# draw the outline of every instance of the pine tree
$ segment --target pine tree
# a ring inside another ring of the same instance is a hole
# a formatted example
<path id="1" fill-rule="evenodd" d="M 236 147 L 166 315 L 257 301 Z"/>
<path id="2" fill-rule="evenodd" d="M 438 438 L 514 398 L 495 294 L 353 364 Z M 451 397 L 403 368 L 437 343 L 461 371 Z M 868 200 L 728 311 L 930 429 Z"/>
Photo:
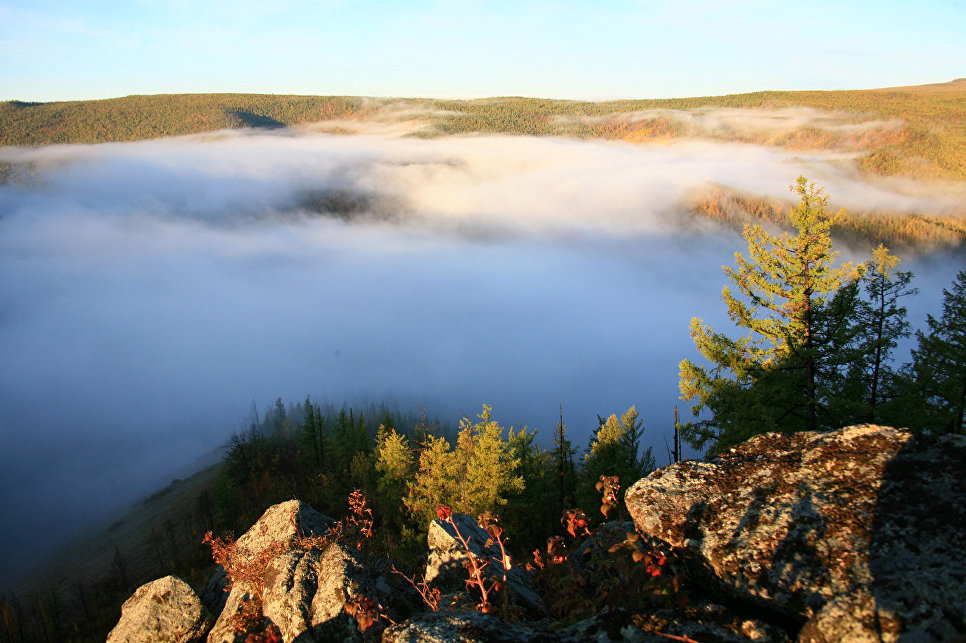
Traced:
<path id="1" fill-rule="evenodd" d="M 325 431 L 325 419 L 319 407 L 311 402 L 310 397 L 306 397 L 303 409 L 303 421 L 298 427 L 296 439 L 300 458 L 303 462 L 317 471 L 322 470 L 327 456 L 327 437 Z"/>
<path id="2" fill-rule="evenodd" d="M 507 502 L 499 511 L 501 521 L 508 533 L 512 533 L 515 547 L 530 551 L 545 544 L 547 535 L 560 525 L 561 510 L 556 507 L 556 473 L 551 454 L 535 445 L 537 431 L 528 431 L 525 427 L 517 432 L 512 428 L 508 430 L 507 447 L 510 461 L 515 464 L 514 474 L 525 482 L 525 487 L 507 494 Z"/>
<path id="3" fill-rule="evenodd" d="M 834 265 L 836 253 L 831 250 L 830 226 L 844 211 L 832 217 L 826 211 L 828 198 L 823 189 L 800 177 L 792 188 L 801 198 L 789 217 L 798 234 L 791 236 L 787 231 L 775 237 L 759 226 L 746 226 L 743 235 L 748 243 L 748 258 L 736 252 L 736 268 L 722 267 L 738 291 L 737 295 L 726 285 L 721 292 L 731 321 L 748 332 L 735 340 L 704 325 L 698 317 L 691 320 L 691 333 L 697 348 L 711 367 L 702 367 L 686 359 L 680 364 L 680 387 L 682 399 L 694 401 L 693 414 L 710 413 L 709 418 L 684 424 L 684 437 L 698 449 L 710 444 L 713 451 L 735 444 L 755 434 L 771 430 L 816 430 L 819 426 L 821 350 L 816 337 L 817 315 L 841 285 L 859 276 L 851 264 Z"/>
<path id="4" fill-rule="evenodd" d="M 954 280 L 951 291 L 944 289 L 943 310 L 941 318 L 937 320 L 931 315 L 927 316 L 928 333 L 917 331 L 918 348 L 913 351 L 912 372 L 915 378 L 915 385 L 923 404 L 919 421 L 910 422 L 913 428 L 934 433 L 950 433 L 963 434 L 966 411 L 966 271 L 960 271 Z"/>
<path id="5" fill-rule="evenodd" d="M 856 364 L 850 379 L 860 381 L 862 386 L 863 417 L 855 418 L 855 421 L 874 423 L 882 420 L 884 405 L 888 416 L 890 403 L 896 395 L 896 373 L 892 366 L 891 358 L 900 338 L 910 336 L 910 325 L 906 318 L 906 308 L 900 304 L 902 298 L 916 294 L 919 290 L 910 286 L 913 275 L 909 272 L 895 270 L 901 260 L 888 252 L 886 247 L 880 244 L 873 256 L 861 281 L 867 297 L 856 309 L 856 325 L 860 332 L 859 354 L 862 358 Z"/>
<path id="6" fill-rule="evenodd" d="M 566 437 L 566 426 L 563 421 L 562 406 L 560 406 L 560 418 L 556 428 L 554 447 L 551 456 L 556 482 L 557 492 L 556 515 L 560 515 L 562 511 L 573 505 L 575 498 L 575 475 L 574 456 L 577 450 Z"/>

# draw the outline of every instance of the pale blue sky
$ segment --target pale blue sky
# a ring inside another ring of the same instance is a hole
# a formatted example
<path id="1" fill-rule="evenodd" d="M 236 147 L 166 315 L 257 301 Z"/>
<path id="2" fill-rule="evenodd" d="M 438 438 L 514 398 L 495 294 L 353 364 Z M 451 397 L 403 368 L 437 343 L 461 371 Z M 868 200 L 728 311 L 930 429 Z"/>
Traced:
<path id="1" fill-rule="evenodd" d="M 47 100 L 102 98 L 134 94 L 197 92 L 239 92 L 392 96 L 474 97 L 508 95 L 593 99 L 711 95 L 769 89 L 848 89 L 942 82 L 966 76 L 966 0 L 783 2 L 779 0 L 550 2 L 538 1 L 213 0 L 123 0 L 0 0 L 0 99 Z"/>

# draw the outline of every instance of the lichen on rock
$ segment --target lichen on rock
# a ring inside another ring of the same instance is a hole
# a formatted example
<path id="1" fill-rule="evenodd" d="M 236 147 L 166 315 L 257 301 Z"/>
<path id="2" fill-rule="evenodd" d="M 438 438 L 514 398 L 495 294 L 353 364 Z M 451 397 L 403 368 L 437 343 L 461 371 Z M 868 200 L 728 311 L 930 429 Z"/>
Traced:
<path id="1" fill-rule="evenodd" d="M 194 643 L 203 640 L 214 620 L 192 588 L 177 576 L 168 576 L 142 585 L 122 606 L 120 620 L 107 637 L 108 643 Z"/>
<path id="2" fill-rule="evenodd" d="M 966 437 L 931 439 L 888 427 L 861 425 L 825 433 L 766 434 L 757 436 L 705 463 L 681 462 L 654 473 L 628 489 L 625 500 L 638 529 L 684 551 L 701 580 L 734 600 L 802 627 L 803 640 L 876 637 L 890 641 L 910 632 L 954 632 L 963 625 L 962 607 L 966 602 L 966 554 L 951 543 L 963 540 L 966 502 L 961 472 L 966 471 Z M 926 571 L 920 563 L 931 559 L 936 565 Z"/>

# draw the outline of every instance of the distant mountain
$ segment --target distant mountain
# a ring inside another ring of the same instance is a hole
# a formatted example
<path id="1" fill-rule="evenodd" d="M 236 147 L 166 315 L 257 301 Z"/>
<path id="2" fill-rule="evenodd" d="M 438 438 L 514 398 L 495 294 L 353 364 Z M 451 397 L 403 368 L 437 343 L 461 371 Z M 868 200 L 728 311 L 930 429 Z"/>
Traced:
<path id="1" fill-rule="evenodd" d="M 858 170 L 871 175 L 892 175 L 931 179 L 966 180 L 966 78 L 946 83 L 870 90 L 826 91 L 770 91 L 710 97 L 589 102 L 512 97 L 465 100 L 401 99 L 331 96 L 299 96 L 240 94 L 200 94 L 133 96 L 102 100 L 35 103 L 16 101 L 0 102 L 0 145 L 30 146 L 57 143 L 94 143 L 135 140 L 209 132 L 226 129 L 311 126 L 320 131 L 352 134 L 375 124 L 412 135 L 426 137 L 474 133 L 488 133 L 609 139 L 636 142 L 684 138 L 703 138 L 761 144 L 796 149 L 826 149 L 855 153 Z"/>

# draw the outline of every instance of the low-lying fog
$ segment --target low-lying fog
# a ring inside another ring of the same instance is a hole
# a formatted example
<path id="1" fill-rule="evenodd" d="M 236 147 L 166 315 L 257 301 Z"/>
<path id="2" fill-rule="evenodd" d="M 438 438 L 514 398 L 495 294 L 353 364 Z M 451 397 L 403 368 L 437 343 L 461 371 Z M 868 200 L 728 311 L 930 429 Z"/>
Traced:
<path id="1" fill-rule="evenodd" d="M 347 137 L 283 133 L 232 133 L 148 142 L 0 150 L 0 162 L 28 163 L 37 169 L 25 180 L 0 185 L 0 513 L 6 526 L 0 541 L 0 569 L 10 570 L 79 525 L 120 507 L 175 476 L 246 423 L 252 401 L 264 408 L 280 396 L 286 401 L 396 401 L 405 412 L 420 405 L 447 421 L 474 415 L 488 402 L 501 423 L 536 427 L 548 447 L 561 402 L 571 438 L 583 448 L 597 418 L 638 405 L 659 463 L 665 463 L 664 437 L 671 430 L 679 360 L 696 355 L 687 330 L 692 315 L 722 325 L 722 269 L 744 245 L 737 234 L 701 224 L 681 226 L 679 201 L 707 181 L 784 198 L 799 173 L 827 187 L 840 206 L 923 208 L 923 198 L 893 186 L 874 186 L 852 178 L 839 157 L 795 154 L 760 147 L 690 142 L 667 145 L 642 145 L 527 138 L 479 137 L 424 140 L 368 135 Z M 923 294 L 910 306 L 914 323 L 939 310 L 940 292 L 958 269 L 957 262 L 910 260 Z"/>

